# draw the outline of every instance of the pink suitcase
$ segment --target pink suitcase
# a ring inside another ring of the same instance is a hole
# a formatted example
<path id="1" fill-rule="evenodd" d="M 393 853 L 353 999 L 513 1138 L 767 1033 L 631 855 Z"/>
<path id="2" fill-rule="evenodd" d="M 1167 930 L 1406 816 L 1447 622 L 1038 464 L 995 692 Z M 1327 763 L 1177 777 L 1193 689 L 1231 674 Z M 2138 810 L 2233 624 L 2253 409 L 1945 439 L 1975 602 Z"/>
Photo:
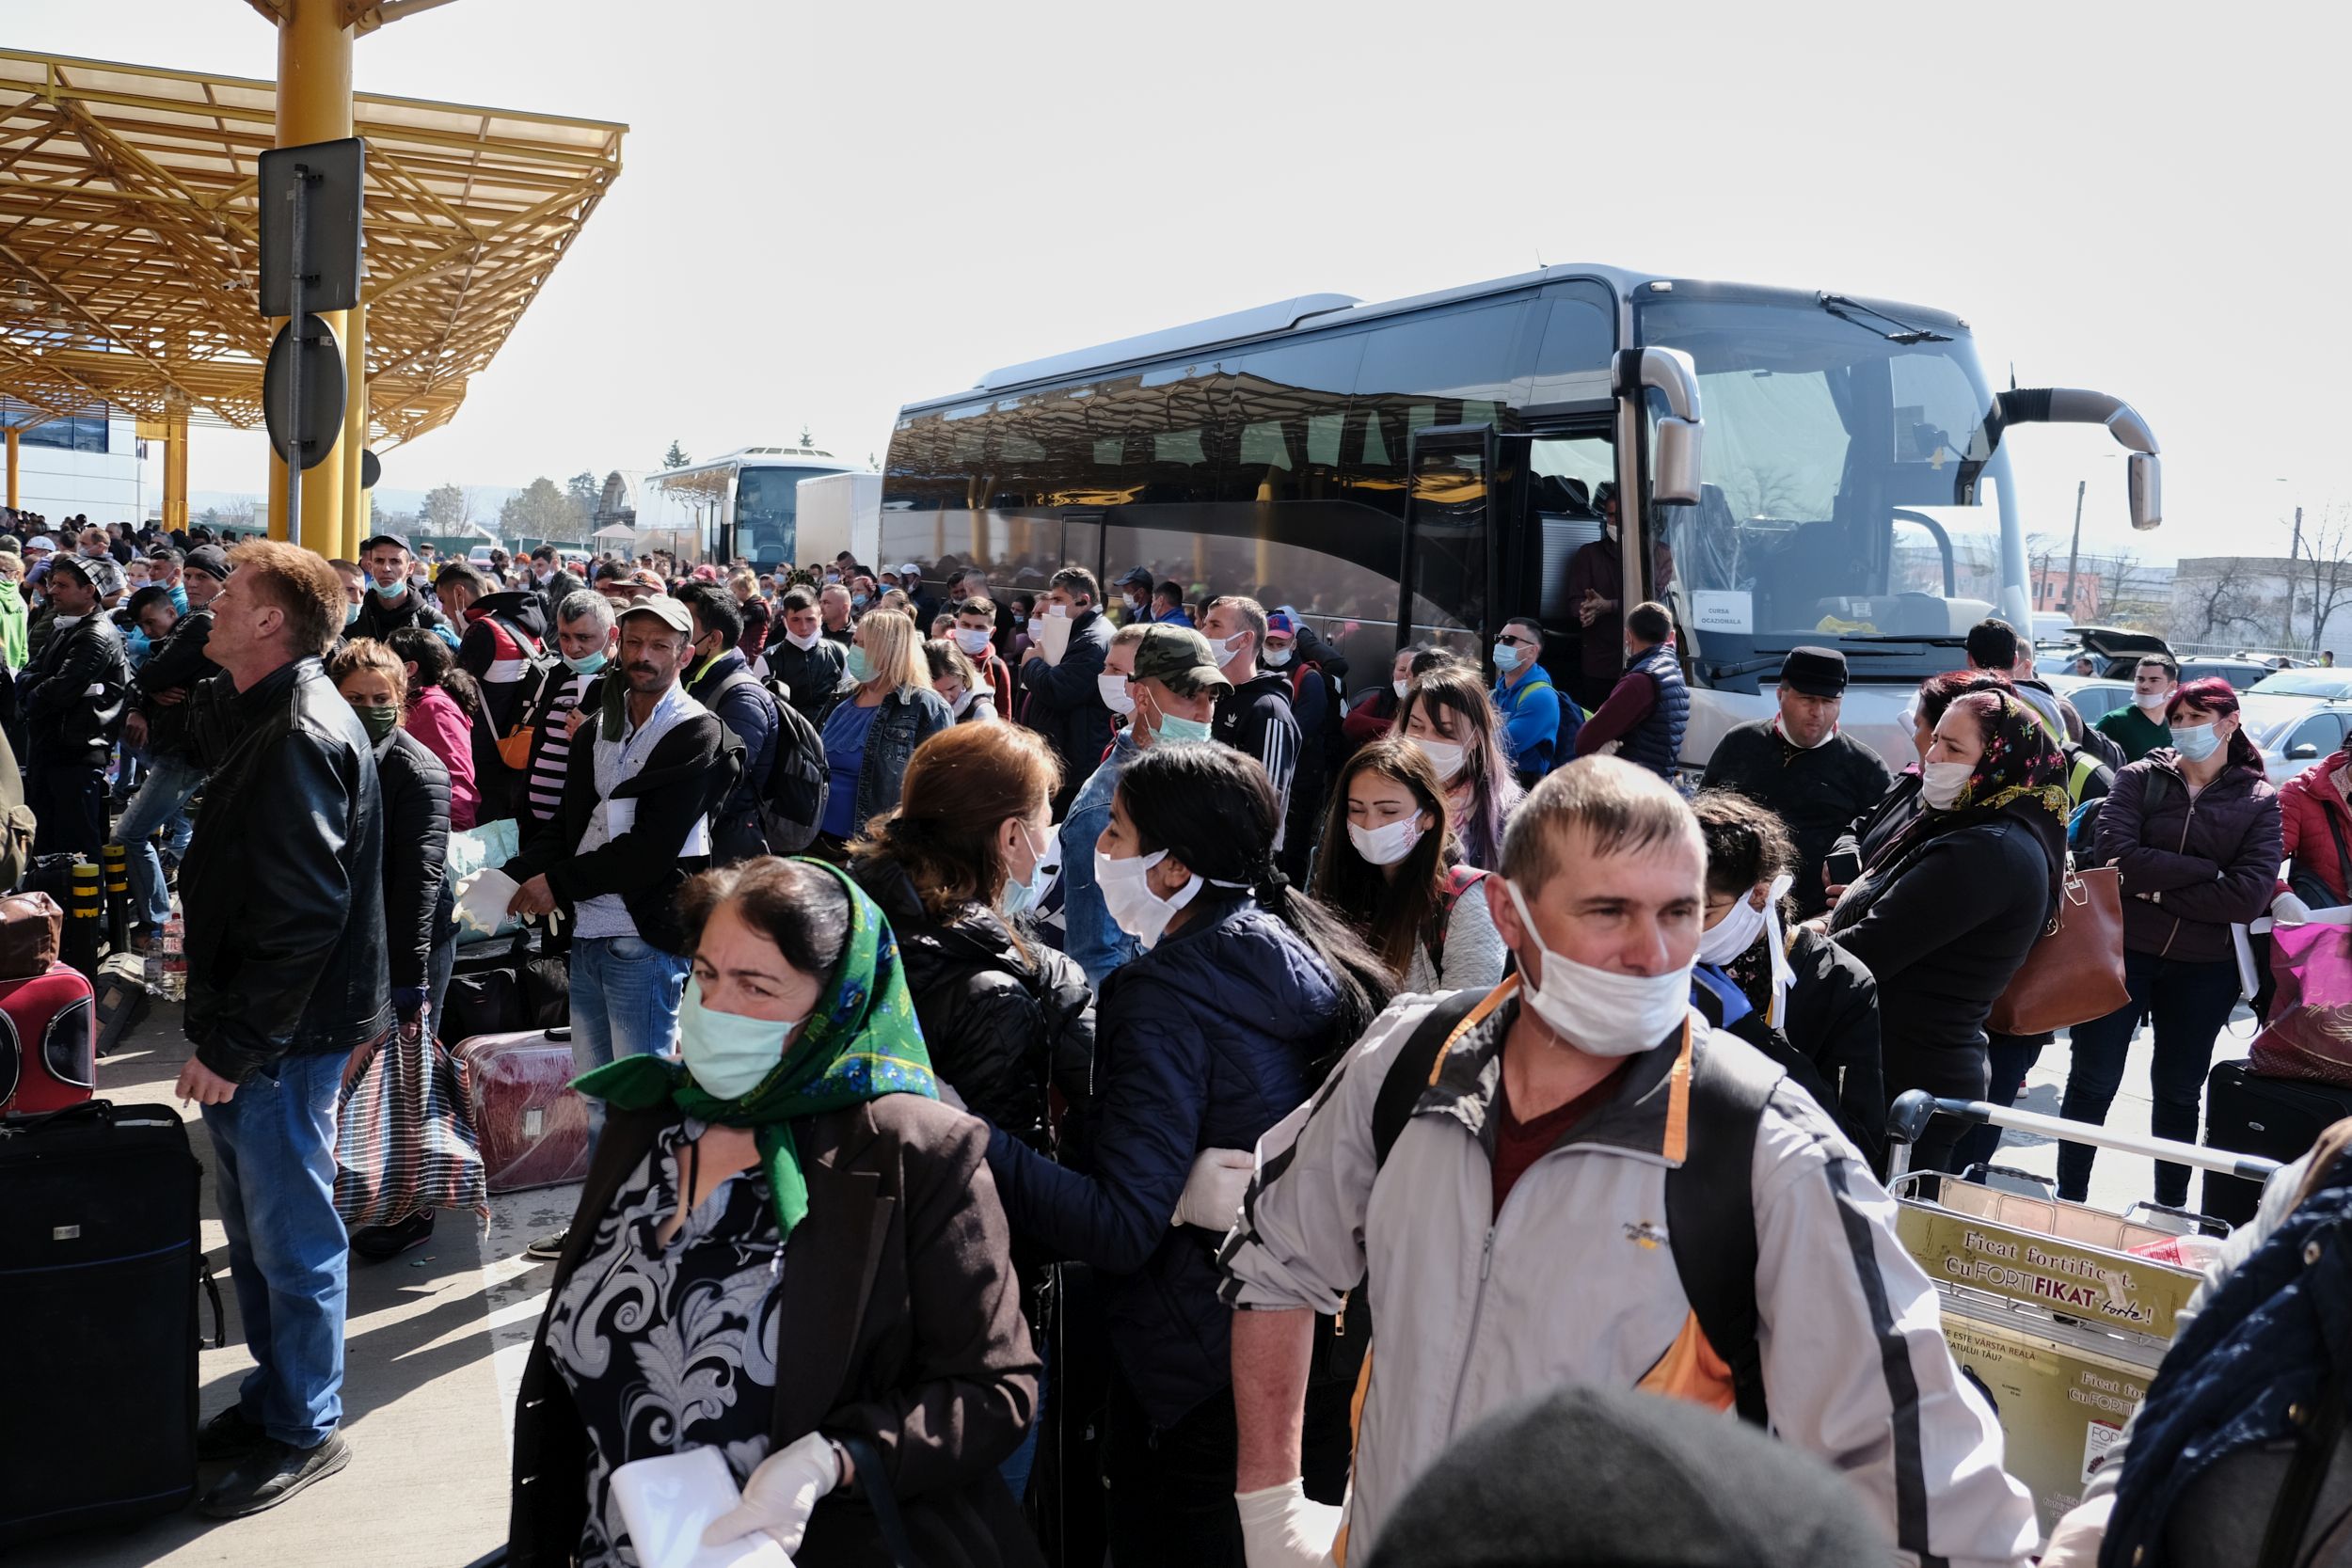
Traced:
<path id="1" fill-rule="evenodd" d="M 36 1114 L 89 1101 L 94 1091 L 97 1022 L 91 982 L 65 962 L 52 960 L 45 973 L 27 978 L 0 981 L 0 1112 Z"/>
<path id="2" fill-rule="evenodd" d="M 583 1180 L 588 1168 L 588 1102 L 568 1085 L 577 1074 L 567 1030 L 483 1035 L 465 1039 L 454 1052 L 470 1120 L 485 1167 L 488 1192 L 500 1194 Z"/>

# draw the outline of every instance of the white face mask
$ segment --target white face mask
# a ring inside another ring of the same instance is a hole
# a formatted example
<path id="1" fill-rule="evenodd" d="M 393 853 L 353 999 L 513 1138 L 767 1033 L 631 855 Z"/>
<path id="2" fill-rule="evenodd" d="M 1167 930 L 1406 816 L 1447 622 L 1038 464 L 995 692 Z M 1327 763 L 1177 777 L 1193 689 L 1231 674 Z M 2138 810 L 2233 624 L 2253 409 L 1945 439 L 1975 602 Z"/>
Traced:
<path id="1" fill-rule="evenodd" d="M 1922 768 L 1921 797 L 1930 807 L 1940 810 L 1950 810 L 1975 772 L 1975 764 L 1966 762 L 1928 762 Z"/>
<path id="2" fill-rule="evenodd" d="M 1410 683 L 1407 679 L 1392 680 L 1392 689 L 1396 697 L 1401 700 L 1406 695 Z"/>
<path id="3" fill-rule="evenodd" d="M 992 635 L 986 628 L 958 628 L 954 634 L 958 646 L 969 657 L 977 658 L 987 654 L 991 646 Z"/>
<path id="4" fill-rule="evenodd" d="M 1520 995 L 1545 1023 L 1575 1047 L 1596 1056 L 1624 1058 L 1658 1047 L 1673 1028 L 1686 1022 L 1691 1005 L 1691 967 L 1689 963 L 1656 976 L 1635 976 L 1590 967 L 1553 952 L 1542 943 L 1520 891 L 1509 881 L 1504 882 L 1539 963 L 1543 984 L 1523 979 Z M 1522 973 L 1534 972 L 1522 955 Z"/>
<path id="5" fill-rule="evenodd" d="M 1136 705 L 1129 688 L 1129 677 L 1103 673 L 1096 677 L 1098 692 L 1104 704 L 1112 713 L 1124 716 L 1133 713 Z"/>
<path id="6" fill-rule="evenodd" d="M 2142 710 L 2151 714 L 2160 714 L 2168 705 L 2171 695 L 2167 691 L 2150 694 L 2135 694 L 2134 702 Z"/>
<path id="7" fill-rule="evenodd" d="M 1265 651 L 1264 661 L 1269 667 L 1279 668 L 1289 665 L 1293 657 L 1293 650 L 1289 648 L 1276 648 L 1270 647 Z"/>
<path id="8" fill-rule="evenodd" d="M 805 636 L 792 632 L 788 628 L 786 633 L 786 639 L 791 645 L 803 651 L 810 651 L 822 638 L 821 631 L 810 633 Z"/>
<path id="9" fill-rule="evenodd" d="M 1211 646 L 1221 666 L 1232 661 L 1240 652 L 1243 643 L 1254 634 L 1243 630 L 1222 640 L 1212 640 Z"/>
<path id="10" fill-rule="evenodd" d="M 1752 948 L 1760 936 L 1768 940 L 1773 992 L 1767 1022 L 1778 1027 L 1786 993 L 1796 978 L 1786 951 L 1779 920 L 1779 903 L 1793 885 L 1793 876 L 1785 872 L 1768 886 L 1764 908 L 1756 908 L 1748 897 L 1741 897 L 1716 926 L 1703 932 L 1698 956 L 1701 962 L 1721 966 L 1735 960 Z"/>
<path id="11" fill-rule="evenodd" d="M 1414 742 L 1428 755 L 1443 783 L 1451 784 L 1461 772 L 1465 758 L 1465 748 L 1460 744 L 1434 738 L 1412 737 Z"/>
<path id="12" fill-rule="evenodd" d="M 1377 867 L 1399 863 L 1409 855 L 1422 835 L 1419 816 L 1415 815 L 1401 818 L 1372 830 L 1351 822 L 1346 826 L 1350 841 L 1365 861 Z"/>
<path id="13" fill-rule="evenodd" d="M 1144 856 L 1115 859 L 1097 849 L 1094 853 L 1096 881 L 1108 912 L 1118 926 L 1149 951 L 1162 936 L 1169 921 L 1197 897 L 1205 880 L 1196 874 L 1172 898 L 1161 899 L 1148 886 L 1148 871 L 1168 856 L 1165 849 Z"/>

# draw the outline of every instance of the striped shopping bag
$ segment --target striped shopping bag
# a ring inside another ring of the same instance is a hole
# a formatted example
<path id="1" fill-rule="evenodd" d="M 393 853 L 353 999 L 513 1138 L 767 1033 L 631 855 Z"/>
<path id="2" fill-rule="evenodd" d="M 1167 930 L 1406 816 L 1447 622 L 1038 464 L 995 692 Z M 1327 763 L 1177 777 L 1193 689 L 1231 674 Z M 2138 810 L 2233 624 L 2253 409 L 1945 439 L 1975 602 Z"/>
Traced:
<path id="1" fill-rule="evenodd" d="M 466 1109 L 454 1062 L 430 1034 L 397 1031 L 344 1088 L 339 1114 L 335 1202 L 348 1228 L 396 1224 L 416 1212 L 437 1209 L 470 1211 L 487 1219 L 485 1169 Z"/>

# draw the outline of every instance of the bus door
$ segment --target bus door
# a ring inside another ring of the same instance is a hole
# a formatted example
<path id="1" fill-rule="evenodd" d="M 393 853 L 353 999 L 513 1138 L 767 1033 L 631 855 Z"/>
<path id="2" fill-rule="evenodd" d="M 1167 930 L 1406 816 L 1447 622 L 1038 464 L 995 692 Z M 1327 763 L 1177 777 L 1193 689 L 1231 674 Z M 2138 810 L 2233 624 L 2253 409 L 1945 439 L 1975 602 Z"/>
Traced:
<path id="1" fill-rule="evenodd" d="M 1517 522 L 1503 531 L 1501 577 L 1504 591 L 1497 617 L 1533 616 L 1544 629 L 1543 663 L 1556 689 L 1589 702 L 1582 668 L 1585 629 L 1570 583 L 1570 564 L 1582 548 L 1604 539 L 1599 504 L 1604 484 L 1615 482 L 1615 463 L 1612 406 L 1602 402 L 1585 413 L 1547 420 L 1541 429 L 1505 434 L 1502 438 L 1504 513 Z M 1617 655 L 1613 647 L 1608 659 L 1613 671 Z"/>
<path id="2" fill-rule="evenodd" d="M 1490 668 L 1488 641 L 1499 621 L 1497 583 L 1500 562 L 1491 528 L 1498 470 L 1497 436 L 1491 426 L 1432 426 L 1410 432 L 1404 556 L 1400 580 L 1399 635 L 1403 643 L 1428 641 L 1448 646 L 1483 669 Z"/>

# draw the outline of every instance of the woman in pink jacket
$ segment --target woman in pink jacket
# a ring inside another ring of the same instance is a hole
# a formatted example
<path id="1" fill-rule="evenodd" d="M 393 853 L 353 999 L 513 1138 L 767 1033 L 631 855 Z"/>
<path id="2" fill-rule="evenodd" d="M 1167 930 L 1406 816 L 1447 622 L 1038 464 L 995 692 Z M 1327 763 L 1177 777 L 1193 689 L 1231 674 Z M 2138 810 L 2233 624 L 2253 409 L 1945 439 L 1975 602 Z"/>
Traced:
<path id="1" fill-rule="evenodd" d="M 405 627 L 393 631 L 386 641 L 406 670 L 409 695 L 403 726 L 448 768 L 451 784 L 450 827 L 454 831 L 476 827 L 480 800 L 472 745 L 473 721 L 481 709 L 481 693 L 472 677 L 455 667 L 452 650 L 436 633 L 420 627 Z"/>

